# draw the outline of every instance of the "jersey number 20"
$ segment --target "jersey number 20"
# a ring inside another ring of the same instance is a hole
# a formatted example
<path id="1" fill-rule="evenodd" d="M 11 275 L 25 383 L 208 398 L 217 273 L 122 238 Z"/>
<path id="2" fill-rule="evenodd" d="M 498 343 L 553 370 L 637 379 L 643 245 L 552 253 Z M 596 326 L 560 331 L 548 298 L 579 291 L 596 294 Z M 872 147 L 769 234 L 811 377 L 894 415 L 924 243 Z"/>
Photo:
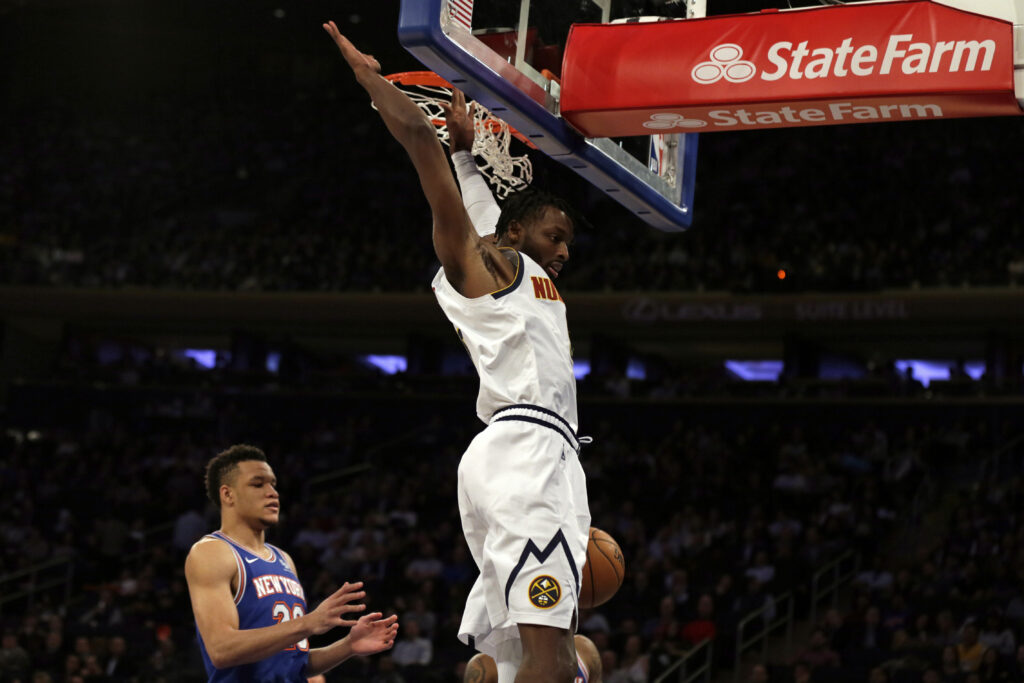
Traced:
<path id="1" fill-rule="evenodd" d="M 300 604 L 295 604 L 290 607 L 287 603 L 279 601 L 275 603 L 272 613 L 274 620 L 278 623 L 286 622 L 293 618 L 297 619 L 305 615 L 303 606 Z M 308 639 L 303 639 L 295 645 L 285 648 L 286 651 L 298 649 L 305 652 L 309 650 L 309 643 Z"/>

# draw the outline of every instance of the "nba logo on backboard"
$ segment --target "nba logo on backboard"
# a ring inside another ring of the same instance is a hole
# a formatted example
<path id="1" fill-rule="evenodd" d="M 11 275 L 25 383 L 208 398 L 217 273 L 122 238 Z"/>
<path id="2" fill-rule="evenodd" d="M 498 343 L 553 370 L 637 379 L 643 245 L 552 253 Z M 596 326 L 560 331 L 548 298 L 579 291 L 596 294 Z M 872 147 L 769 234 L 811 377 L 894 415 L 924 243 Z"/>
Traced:
<path id="1" fill-rule="evenodd" d="M 660 177 L 664 177 L 664 175 L 667 170 L 667 151 L 668 147 L 666 135 L 656 134 L 650 136 L 649 170 Z"/>

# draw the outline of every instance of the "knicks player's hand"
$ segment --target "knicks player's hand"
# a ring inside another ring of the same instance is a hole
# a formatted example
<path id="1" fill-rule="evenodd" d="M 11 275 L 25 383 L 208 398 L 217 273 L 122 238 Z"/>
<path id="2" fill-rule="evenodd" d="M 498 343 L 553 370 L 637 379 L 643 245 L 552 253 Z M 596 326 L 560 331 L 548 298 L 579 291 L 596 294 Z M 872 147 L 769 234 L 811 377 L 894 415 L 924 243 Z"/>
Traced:
<path id="1" fill-rule="evenodd" d="M 389 649 L 393 646 L 398 630 L 398 615 L 393 615 L 385 619 L 380 611 L 362 616 L 348 634 L 348 638 L 353 654 L 360 655 L 371 655 Z"/>
<path id="2" fill-rule="evenodd" d="M 449 134 L 449 140 L 450 150 L 453 154 L 460 151 L 472 151 L 475 135 L 475 116 L 478 105 L 474 101 L 467 110 L 465 94 L 457 89 L 453 89 L 451 104 L 443 102 L 439 103 L 444 112 Z"/>
<path id="3" fill-rule="evenodd" d="M 325 600 L 312 612 L 307 615 L 312 624 L 313 634 L 318 635 L 338 626 L 355 626 L 359 621 L 351 619 L 346 619 L 345 615 L 365 610 L 365 604 L 351 602 L 363 599 L 366 594 L 362 589 L 364 582 L 345 583 L 343 586 Z"/>
<path id="4" fill-rule="evenodd" d="M 330 21 L 322 25 L 325 31 L 331 36 L 344 58 L 358 78 L 368 73 L 373 74 L 379 74 L 381 70 L 379 62 L 373 57 L 360 52 L 338 29 L 334 21 Z"/>

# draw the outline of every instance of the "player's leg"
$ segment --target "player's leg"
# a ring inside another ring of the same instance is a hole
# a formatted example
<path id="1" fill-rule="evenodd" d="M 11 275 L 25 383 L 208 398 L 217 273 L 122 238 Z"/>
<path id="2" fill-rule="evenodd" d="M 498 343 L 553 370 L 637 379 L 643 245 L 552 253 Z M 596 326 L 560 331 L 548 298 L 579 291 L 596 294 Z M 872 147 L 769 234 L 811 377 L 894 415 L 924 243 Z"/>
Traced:
<path id="1" fill-rule="evenodd" d="M 483 540 L 478 559 L 481 576 L 473 591 L 483 601 L 468 601 L 460 634 L 473 635 L 476 649 L 495 654 L 500 683 L 529 680 L 571 682 L 575 671 L 571 632 L 576 616 L 579 585 L 589 529 L 589 514 L 580 514 L 577 505 L 587 509 L 583 476 L 569 473 L 579 467 L 575 452 L 558 432 L 526 422 L 504 422 L 489 427 L 474 440 L 460 464 L 460 507 L 468 543 Z M 531 657 L 523 674 L 516 674 L 527 646 L 519 641 L 525 629 Z M 569 677 L 562 679 L 559 662 L 569 661 Z M 520 649 L 514 652 L 504 645 L 513 643 Z M 548 671 L 533 673 L 543 667 Z"/>
<path id="2" fill-rule="evenodd" d="M 514 683 L 573 683 L 577 670 L 577 663 L 573 635 L 569 630 L 548 626 L 525 624 L 518 625 L 523 651 L 523 656 Z"/>

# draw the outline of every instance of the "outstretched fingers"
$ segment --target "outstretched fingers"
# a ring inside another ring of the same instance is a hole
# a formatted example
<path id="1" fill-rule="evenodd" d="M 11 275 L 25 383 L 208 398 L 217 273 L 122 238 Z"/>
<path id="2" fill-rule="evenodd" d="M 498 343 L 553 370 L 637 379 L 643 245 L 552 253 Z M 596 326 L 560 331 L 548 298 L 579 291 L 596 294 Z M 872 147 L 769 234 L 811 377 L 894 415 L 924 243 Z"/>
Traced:
<path id="1" fill-rule="evenodd" d="M 331 36 L 345 60 L 353 70 L 357 70 L 361 68 L 368 68 L 375 73 L 380 73 L 381 68 L 379 62 L 371 55 L 364 54 L 355 47 L 339 30 L 334 21 L 329 21 L 323 24 L 324 30 Z"/>
<path id="2" fill-rule="evenodd" d="M 393 646 L 399 628 L 397 614 L 383 619 L 383 613 L 375 612 L 362 617 L 352 629 L 349 636 L 355 654 L 371 654 L 389 649 Z"/>
<path id="3" fill-rule="evenodd" d="M 358 620 L 345 619 L 344 615 L 365 611 L 366 605 L 361 603 L 353 603 L 353 601 L 362 600 L 367 594 L 362 590 L 363 582 L 346 583 L 327 599 L 331 604 L 330 609 L 332 614 L 337 620 L 337 625 L 350 627 L 356 624 Z"/>

